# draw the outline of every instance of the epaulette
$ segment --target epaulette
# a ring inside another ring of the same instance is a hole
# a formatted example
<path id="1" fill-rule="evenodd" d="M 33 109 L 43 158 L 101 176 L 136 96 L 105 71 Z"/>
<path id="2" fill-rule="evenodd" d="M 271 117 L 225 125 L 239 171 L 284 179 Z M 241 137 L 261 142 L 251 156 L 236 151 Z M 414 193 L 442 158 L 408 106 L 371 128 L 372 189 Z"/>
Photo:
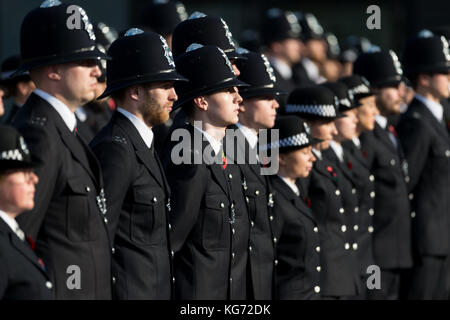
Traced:
<path id="1" fill-rule="evenodd" d="M 123 137 L 115 135 L 115 136 L 112 137 L 112 139 L 115 143 L 116 142 L 124 144 L 127 144 L 127 140 Z"/>
<path id="2" fill-rule="evenodd" d="M 30 122 L 32 125 L 36 125 L 42 127 L 44 127 L 46 125 L 47 121 L 47 117 L 39 116 L 32 116 L 30 120 Z"/>

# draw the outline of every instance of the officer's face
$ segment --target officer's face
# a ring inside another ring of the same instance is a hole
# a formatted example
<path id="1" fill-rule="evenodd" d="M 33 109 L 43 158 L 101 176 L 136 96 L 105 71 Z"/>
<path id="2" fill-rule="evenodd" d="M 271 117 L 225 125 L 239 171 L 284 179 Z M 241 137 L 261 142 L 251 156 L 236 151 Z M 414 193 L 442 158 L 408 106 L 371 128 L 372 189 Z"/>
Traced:
<path id="1" fill-rule="evenodd" d="M 335 120 L 335 125 L 338 132 L 339 133 L 335 136 L 335 140 L 340 142 L 344 141 L 349 140 L 356 136 L 356 131 L 358 120 L 356 116 L 356 111 L 354 109 L 347 111 L 343 112 L 346 116 Z"/>
<path id="2" fill-rule="evenodd" d="M 145 86 L 141 86 L 140 89 L 144 91 L 141 95 L 143 99 L 138 111 L 140 112 L 145 123 L 150 127 L 164 123 L 169 119 L 170 112 L 172 109 L 173 104 L 178 98 L 173 85 L 174 81 L 167 81 L 165 82 L 159 82 L 151 83 Z"/>
<path id="3" fill-rule="evenodd" d="M 312 153 L 312 147 L 310 146 L 305 148 L 300 149 L 287 153 L 280 153 L 279 158 L 279 164 L 289 176 L 291 178 L 304 178 L 308 176 L 313 166 L 313 164 L 316 159 Z"/>
<path id="4" fill-rule="evenodd" d="M 0 88 L 0 116 L 2 116 L 3 115 L 5 110 L 4 111 L 4 107 L 3 100 L 4 92 L 2 88 Z"/>
<path id="5" fill-rule="evenodd" d="M 313 137 L 324 140 L 324 141 L 317 144 L 315 148 L 319 150 L 325 150 L 329 148 L 329 144 L 335 135 L 337 135 L 337 130 L 335 126 L 334 121 L 324 120 L 314 120 L 309 122 L 311 133 Z"/>
<path id="6" fill-rule="evenodd" d="M 276 110 L 279 106 L 278 102 L 271 96 L 266 96 L 264 97 L 259 97 L 244 99 L 240 106 L 240 110 L 239 117 L 240 121 L 245 123 L 248 126 L 257 130 L 262 129 L 268 129 L 273 127 L 275 123 L 276 114 Z"/>
<path id="7" fill-rule="evenodd" d="M 381 113 L 386 116 L 399 114 L 401 110 L 401 106 L 403 99 L 403 95 L 402 97 L 403 91 L 397 87 L 386 87 L 384 88 L 376 89 L 376 104 Z"/>
<path id="8" fill-rule="evenodd" d="M 239 105 L 242 101 L 242 97 L 239 95 L 237 87 L 231 87 L 209 95 L 205 95 L 204 97 L 207 103 L 207 117 L 214 126 L 219 127 L 226 127 L 232 124 L 236 124 L 238 121 Z"/>
<path id="9" fill-rule="evenodd" d="M 62 94 L 65 100 L 72 105 L 77 106 L 83 105 L 95 99 L 95 91 L 97 87 L 97 78 L 101 76 L 101 72 L 95 60 L 85 60 L 57 65 L 54 70 L 59 76 Z"/>
<path id="10" fill-rule="evenodd" d="M 237 78 L 240 74 L 240 71 L 237 66 L 236 63 L 236 59 L 230 59 L 230 62 L 232 66 L 234 72 Z"/>
<path id="11" fill-rule="evenodd" d="M 430 88 L 431 92 L 436 98 L 440 100 L 449 98 L 450 94 L 449 90 L 449 86 L 450 82 L 449 83 L 450 74 L 435 74 L 431 76 L 430 83 Z"/>
<path id="12" fill-rule="evenodd" d="M 33 209 L 34 205 L 34 200 L 35 186 L 38 182 L 38 178 L 32 170 L 23 169 L 21 170 L 16 170 L 9 172 L 4 175 L 0 176 L 0 203 L 4 211 L 18 215 L 19 214 L 24 211 Z"/>
<path id="13" fill-rule="evenodd" d="M 355 109 L 356 113 L 356 116 L 358 120 L 357 127 L 357 131 L 358 135 L 365 131 L 371 131 L 374 129 L 375 121 L 375 117 L 379 112 L 376 106 L 375 100 L 375 96 L 370 96 L 364 98 L 360 100 L 361 106 Z"/>
<path id="14" fill-rule="evenodd" d="M 318 62 L 322 62 L 326 60 L 327 45 L 325 41 L 321 39 L 312 39 L 306 42 L 306 55 L 312 60 Z"/>

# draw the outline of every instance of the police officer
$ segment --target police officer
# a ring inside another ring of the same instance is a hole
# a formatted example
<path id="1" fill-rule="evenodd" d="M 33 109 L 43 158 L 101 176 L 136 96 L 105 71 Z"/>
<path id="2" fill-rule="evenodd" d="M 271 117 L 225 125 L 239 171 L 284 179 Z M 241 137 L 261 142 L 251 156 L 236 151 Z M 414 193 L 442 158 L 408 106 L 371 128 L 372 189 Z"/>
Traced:
<path id="1" fill-rule="evenodd" d="M 18 75 L 11 77 L 9 76 L 16 72 L 21 63 L 20 55 L 13 55 L 4 60 L 2 64 L 1 71 L 1 77 L 0 84 L 6 92 L 6 98 L 12 97 L 14 101 L 12 106 L 6 118 L 2 119 L 2 123 L 10 123 L 21 106 L 25 103 L 29 96 L 35 88 L 35 86 L 28 73 Z"/>
<path id="2" fill-rule="evenodd" d="M 173 104 L 177 98 L 173 85 L 174 81 L 186 80 L 175 71 L 175 64 L 165 38 L 155 33 L 133 28 L 112 44 L 108 52 L 112 59 L 108 64 L 108 87 L 101 97 L 112 95 L 119 106 L 111 121 L 99 133 L 90 144 L 100 162 L 104 173 L 105 189 L 109 207 L 109 228 L 111 236 L 114 236 L 113 275 L 115 279 L 115 299 L 171 299 L 172 290 L 172 270 L 168 220 L 167 213 L 170 208 L 170 189 L 167 182 L 158 156 L 154 151 L 152 127 L 167 120 Z M 141 77 L 134 77 L 137 73 Z"/>
<path id="3" fill-rule="evenodd" d="M 175 253 L 174 263 L 175 279 L 175 296 L 179 299 L 209 299 L 218 300 L 247 298 L 248 281 L 247 274 L 249 243 L 249 223 L 247 211 L 235 202 L 234 196 L 240 194 L 233 188 L 232 181 L 238 180 L 241 191 L 239 171 L 227 172 L 227 162 L 221 143 L 227 126 L 238 122 L 238 106 L 242 100 L 236 88 L 245 84 L 236 77 L 229 60 L 224 51 L 215 46 L 196 44 L 192 44 L 176 61 L 177 71 L 190 80 L 186 83 L 177 83 L 176 88 L 179 98 L 174 108 L 182 107 L 190 121 L 173 132 L 172 142 L 165 159 L 167 176 L 172 192 L 172 210 L 170 216 L 172 249 Z"/>
<path id="4" fill-rule="evenodd" d="M 45 263 L 50 278 L 55 287 L 54 295 L 58 299 L 111 299 L 111 247 L 107 227 L 108 220 L 101 171 L 96 158 L 76 131 L 75 109 L 95 98 L 94 88 L 100 73 L 96 60 L 106 56 L 95 48 L 95 37 L 85 11 L 79 7 L 72 7 L 81 17 L 82 29 L 68 29 L 67 22 L 69 5 L 54 1 L 46 1 L 40 7 L 33 10 L 24 18 L 21 29 L 21 55 L 24 62 L 19 71 L 29 70 L 31 78 L 35 83 L 37 88 L 17 114 L 13 122 L 30 145 L 30 153 L 45 164 L 36 171 L 40 181 L 36 190 L 35 208 L 17 218 L 21 228 L 37 241 L 36 251 Z"/>
<path id="5" fill-rule="evenodd" d="M 320 246 L 314 250 L 321 252 L 321 279 L 320 292 L 323 297 L 333 299 L 349 298 L 358 294 L 358 288 L 360 284 L 354 251 L 358 250 L 358 244 L 350 242 L 355 238 L 351 235 L 354 222 L 354 209 L 356 200 L 351 191 L 351 184 L 345 179 L 339 168 L 325 158 L 322 152 L 329 148 L 330 141 L 337 133 L 333 120 L 344 115 L 337 112 L 337 98 L 331 90 L 323 86 L 314 85 L 296 89 L 289 95 L 286 107 L 285 113 L 298 115 L 308 123 L 312 136 L 323 141 L 313 146 L 313 152 L 317 160 L 314 164 L 307 186 L 304 191 L 313 212 L 317 216 L 319 228 Z"/>
<path id="6" fill-rule="evenodd" d="M 320 253 L 316 248 L 320 247 L 319 230 L 317 218 L 310 208 L 308 208 L 296 184 L 296 179 L 307 177 L 312 169 L 315 158 L 311 151 L 313 145 L 321 140 L 312 138 L 306 123 L 295 116 L 285 116 L 278 119 L 274 128 L 279 130 L 279 140 L 268 145 L 269 150 L 279 149 L 279 173 L 270 177 L 274 192 L 274 233 L 278 240 L 277 245 L 276 298 L 285 300 L 298 299 L 320 299 L 320 276 L 321 272 Z"/>
<path id="7" fill-rule="evenodd" d="M 445 269 L 445 265 L 448 261 L 450 253 L 449 228 L 450 224 L 449 205 L 450 188 L 449 184 L 450 168 L 450 139 L 443 116 L 444 112 L 443 107 L 440 101 L 449 97 L 450 57 L 447 40 L 442 36 L 436 36 L 428 31 L 424 31 L 408 41 L 403 58 L 406 73 L 413 85 L 416 94 L 407 111 L 401 118 L 397 128 L 400 139 L 408 164 L 410 182 L 408 186 L 412 203 L 412 210 L 417 214 L 413 223 L 414 237 L 418 247 L 419 261 L 413 272 L 410 292 L 408 297 L 414 299 L 448 299 L 449 289 L 446 285 L 448 273 Z"/>
<path id="8" fill-rule="evenodd" d="M 23 137 L 14 128 L 1 125 L 0 130 L 0 162 L 1 166 L 0 175 L 0 293 L 0 300 L 17 300 L 52 299 L 51 290 L 53 286 L 45 272 L 44 267 L 33 251 L 35 242 L 21 230 L 15 218 L 24 211 L 33 209 L 34 203 L 34 196 L 35 186 L 39 181 L 32 169 L 39 164 L 31 160 L 30 153 Z"/>
<path id="9" fill-rule="evenodd" d="M 359 97 L 363 98 L 365 95 L 359 96 L 355 104 L 353 97 L 350 93 L 348 87 L 342 82 L 327 82 L 322 85 L 334 91 L 339 101 L 338 110 L 346 116 L 335 120 L 335 125 L 337 130 L 337 134 L 330 143 L 330 148 L 323 152 L 325 158 L 326 158 L 341 170 L 344 176 L 340 179 L 346 179 L 352 186 L 352 195 L 357 196 L 356 206 L 347 209 L 354 212 L 354 222 L 350 227 L 350 231 L 354 237 L 352 242 L 358 244 L 358 249 L 355 253 L 359 269 L 359 273 L 361 280 L 361 288 L 358 299 L 367 299 L 367 268 L 374 263 L 372 248 L 372 234 L 374 230 L 372 224 L 372 217 L 369 212 L 373 205 L 373 198 L 370 197 L 370 193 L 374 191 L 374 187 L 373 183 L 374 179 L 367 167 L 362 164 L 349 152 L 343 146 L 344 142 L 349 141 L 356 136 L 358 119 L 356 113 L 361 104 L 359 104 Z M 365 94 L 373 96 L 371 92 Z"/>
<path id="10" fill-rule="evenodd" d="M 412 196 L 408 194 L 407 184 L 410 180 L 408 166 L 394 128 L 390 121 L 399 114 L 402 101 L 400 90 L 400 84 L 403 80 L 403 73 L 400 62 L 393 50 L 379 51 L 367 52 L 358 57 L 354 65 L 354 72 L 368 79 L 376 98 L 376 104 L 380 114 L 375 117 L 376 122 L 373 131 L 366 131 L 360 135 L 361 148 L 363 153 L 366 157 L 375 180 L 375 191 L 372 195 L 375 199 L 375 203 L 373 220 L 374 224 L 374 258 L 376 263 L 381 269 L 381 290 L 370 290 L 370 296 L 374 299 L 400 299 L 400 294 L 402 277 L 406 270 L 412 267 L 411 219 L 415 218 L 415 212 L 411 210 L 409 201 Z M 353 95 L 370 91 L 370 86 L 366 84 L 367 89 L 360 85 L 353 88 Z"/>
<path id="11" fill-rule="evenodd" d="M 261 160 L 258 156 L 258 136 L 261 129 L 268 129 L 274 126 L 277 109 L 279 105 L 275 98 L 285 93 L 278 88 L 277 81 L 272 68 L 265 55 L 255 52 L 250 52 L 244 49 L 237 49 L 245 59 L 237 61 L 237 65 L 241 73 L 239 79 L 251 86 L 240 88 L 240 94 L 243 99 L 239 108 L 239 122 L 235 125 L 230 126 L 234 135 L 227 134 L 226 146 L 229 141 L 234 143 L 234 162 L 238 164 L 243 173 L 244 183 L 244 191 L 250 218 L 250 256 L 251 275 L 253 286 L 253 295 L 255 299 L 271 299 L 273 291 L 273 282 L 268 280 L 273 278 L 273 270 L 277 263 L 274 251 L 276 244 L 276 237 L 273 236 L 272 229 L 274 218 L 272 211 L 273 205 L 273 197 L 267 177 L 267 173 L 262 172 Z M 227 140 L 235 137 L 237 140 Z"/>

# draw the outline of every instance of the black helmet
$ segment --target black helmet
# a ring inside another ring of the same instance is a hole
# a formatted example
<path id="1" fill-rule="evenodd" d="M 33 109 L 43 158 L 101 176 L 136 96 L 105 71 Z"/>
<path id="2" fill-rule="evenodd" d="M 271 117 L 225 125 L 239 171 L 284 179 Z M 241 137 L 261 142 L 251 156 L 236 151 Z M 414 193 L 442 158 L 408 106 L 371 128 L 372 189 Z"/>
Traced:
<path id="1" fill-rule="evenodd" d="M 172 34 L 176 26 L 181 22 L 187 19 L 188 16 L 185 7 L 181 2 L 177 2 L 169 0 L 152 0 L 145 8 L 143 12 L 142 19 L 142 26 L 162 35 L 167 35 Z"/>
<path id="2" fill-rule="evenodd" d="M 359 106 L 354 103 L 354 98 L 352 93 L 344 82 L 326 82 L 321 84 L 319 84 L 326 87 L 331 90 L 335 94 L 338 99 L 338 108 L 339 112 L 344 112 L 355 108 Z"/>
<path id="3" fill-rule="evenodd" d="M 63 4 L 57 0 L 45 0 L 40 7 L 33 10 L 27 14 L 22 23 L 20 36 L 21 54 L 23 62 L 17 72 L 29 71 L 34 68 L 47 65 L 89 59 L 104 59 L 108 58 L 105 54 L 98 50 L 96 46 L 96 39 L 93 28 L 84 9 L 76 5 Z"/>
<path id="4" fill-rule="evenodd" d="M 360 106 L 359 100 L 364 98 L 370 96 L 374 95 L 374 93 L 371 89 L 371 85 L 367 79 L 361 76 L 357 75 L 353 75 L 342 78 L 338 80 L 343 83 L 347 86 L 350 95 L 352 95 L 356 106 Z"/>
<path id="5" fill-rule="evenodd" d="M 140 84 L 157 81 L 168 81 L 187 80 L 176 72 L 175 65 L 171 52 L 165 39 L 159 34 L 152 32 L 145 32 L 136 28 L 132 28 L 126 32 L 125 36 L 118 38 L 109 48 L 108 53 L 112 59 L 107 62 L 107 87 L 104 93 L 97 99 L 101 99 L 109 95 L 113 92 L 136 84 Z"/>
<path id="6" fill-rule="evenodd" d="M 21 81 L 29 81 L 30 77 L 28 72 L 17 74 L 17 70 L 20 66 L 22 62 L 20 55 L 14 55 L 5 59 L 2 63 L 1 67 L 1 71 L 0 84 L 7 86 L 16 84 Z"/>
<path id="7" fill-rule="evenodd" d="M 299 21 L 302 31 L 302 37 L 304 41 L 307 41 L 313 39 L 324 39 L 324 30 L 322 26 L 317 19 L 312 13 L 307 13 L 303 14 L 299 12 L 297 12 L 297 17 Z"/>
<path id="8" fill-rule="evenodd" d="M 262 33 L 264 38 L 264 42 L 267 46 L 272 42 L 276 41 L 280 41 L 286 39 L 300 39 L 302 29 L 296 16 L 292 11 L 284 11 L 278 8 L 270 8 L 266 13 L 263 19 L 262 29 Z"/>

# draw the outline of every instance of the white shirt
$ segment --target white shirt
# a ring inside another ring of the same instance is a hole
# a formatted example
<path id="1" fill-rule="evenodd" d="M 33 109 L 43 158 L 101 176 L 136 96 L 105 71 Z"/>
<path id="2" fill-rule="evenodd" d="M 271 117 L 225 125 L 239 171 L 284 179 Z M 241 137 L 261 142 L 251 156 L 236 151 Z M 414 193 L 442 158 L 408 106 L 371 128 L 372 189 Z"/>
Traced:
<path id="1" fill-rule="evenodd" d="M 361 149 L 361 143 L 359 137 L 356 137 L 352 138 L 353 143 L 355 144 L 358 149 Z"/>
<path id="2" fill-rule="evenodd" d="M 384 129 L 386 129 L 388 121 L 387 118 L 381 115 L 376 115 L 375 118 L 376 122 Z M 397 140 L 392 132 L 389 131 L 389 137 L 395 147 L 397 148 Z"/>
<path id="3" fill-rule="evenodd" d="M 313 148 L 312 151 L 315 156 L 320 160 L 322 160 L 322 156 L 321 151 Z"/>
<path id="4" fill-rule="evenodd" d="M 211 146 L 212 146 L 213 150 L 215 153 L 215 155 L 219 154 L 220 151 L 222 146 L 221 142 L 218 141 L 205 131 L 204 131 L 196 126 L 193 127 L 195 128 L 201 132 L 206 138 Z"/>
<path id="5" fill-rule="evenodd" d="M 248 142 L 251 148 L 254 149 L 256 146 L 258 142 L 258 136 L 251 130 L 247 127 L 239 123 L 236 124 L 236 125 L 241 131 L 244 136 Z"/>
<path id="6" fill-rule="evenodd" d="M 63 120 L 69 129 L 69 130 L 73 132 L 76 125 L 76 118 L 74 113 L 61 101 L 52 95 L 51 95 L 44 91 L 36 88 L 33 92 L 40 97 L 45 100 L 56 110 Z"/>
<path id="7" fill-rule="evenodd" d="M 297 196 L 300 196 L 300 192 L 296 184 L 291 182 L 291 181 L 287 179 L 287 178 L 280 175 L 278 175 L 291 189 Z"/>
<path id="8" fill-rule="evenodd" d="M 326 81 L 326 79 L 320 75 L 319 70 L 315 63 L 307 57 L 303 57 L 301 61 L 302 64 L 306 71 L 308 76 L 313 82 L 317 83 L 321 83 Z"/>
<path id="9" fill-rule="evenodd" d="M 117 110 L 119 112 L 129 119 L 130 121 L 135 127 L 138 131 L 141 137 L 148 148 L 150 148 L 151 147 L 154 135 L 151 129 L 141 120 L 131 113 L 126 110 L 122 108 L 118 107 Z"/>
<path id="10" fill-rule="evenodd" d="M 0 218 L 3 219 L 6 224 L 11 228 L 13 232 L 15 232 L 22 241 L 24 240 L 24 235 L 23 231 L 21 231 L 18 224 L 16 220 L 12 218 L 4 212 L 5 211 L 0 210 Z"/>
<path id="11" fill-rule="evenodd" d="M 330 140 L 330 146 L 333 150 L 341 162 L 344 162 L 344 151 L 342 145 L 332 140 L 331 142 Z"/>
<path id="12" fill-rule="evenodd" d="M 416 93 L 415 98 L 422 102 L 436 118 L 439 122 L 442 122 L 443 118 L 443 109 L 442 105 L 431 100 L 421 95 Z"/>
<path id="13" fill-rule="evenodd" d="M 85 109 L 81 106 L 75 110 L 75 114 L 79 121 L 84 122 L 87 120 L 87 114 Z"/>
<path id="14" fill-rule="evenodd" d="M 270 62 L 272 65 L 278 72 L 283 78 L 287 80 L 292 78 L 292 70 L 290 66 L 283 61 L 274 57 L 270 57 Z"/>

